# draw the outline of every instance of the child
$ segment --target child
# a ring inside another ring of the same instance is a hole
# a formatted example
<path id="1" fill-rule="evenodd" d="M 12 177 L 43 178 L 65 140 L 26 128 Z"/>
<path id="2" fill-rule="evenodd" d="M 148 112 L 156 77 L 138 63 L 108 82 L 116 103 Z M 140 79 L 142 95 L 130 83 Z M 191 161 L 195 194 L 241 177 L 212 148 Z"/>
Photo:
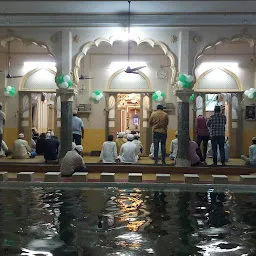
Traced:
<path id="1" fill-rule="evenodd" d="M 251 166 L 256 167 L 256 137 L 253 137 L 252 140 L 252 144 L 249 148 L 249 157 L 248 157 L 244 155 L 241 156 L 241 157 L 245 162 L 246 165 L 250 165 Z"/>

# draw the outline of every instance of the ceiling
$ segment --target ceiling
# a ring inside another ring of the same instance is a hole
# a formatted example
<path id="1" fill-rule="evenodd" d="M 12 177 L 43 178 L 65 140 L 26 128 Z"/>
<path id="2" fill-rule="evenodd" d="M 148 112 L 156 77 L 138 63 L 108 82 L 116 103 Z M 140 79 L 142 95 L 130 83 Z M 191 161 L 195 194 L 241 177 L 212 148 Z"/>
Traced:
<path id="1" fill-rule="evenodd" d="M 0 16 L 0 26 L 5 27 L 12 27 L 19 26 L 23 27 L 30 26 L 70 27 L 103 26 L 118 26 L 127 24 L 127 19 L 128 1 L 63 1 L 57 0 L 53 1 L 35 0 L 32 1 L 10 0 L 8 1 L 1 1 Z M 222 1 L 212 1 L 203 0 L 199 1 L 131 1 L 131 25 L 136 26 L 219 26 L 223 25 L 228 26 L 233 26 L 256 25 L 255 1 L 234 1 L 230 0 Z"/>

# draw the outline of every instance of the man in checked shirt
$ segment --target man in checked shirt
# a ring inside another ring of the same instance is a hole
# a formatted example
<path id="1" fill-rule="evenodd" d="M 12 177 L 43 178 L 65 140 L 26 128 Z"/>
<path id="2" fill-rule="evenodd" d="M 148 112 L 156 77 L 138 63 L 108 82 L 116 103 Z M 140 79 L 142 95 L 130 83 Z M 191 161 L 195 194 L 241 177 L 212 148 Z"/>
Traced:
<path id="1" fill-rule="evenodd" d="M 212 143 L 213 159 L 213 165 L 211 166 L 217 166 L 217 151 L 219 145 L 219 147 L 220 153 L 222 166 L 225 166 L 225 153 L 224 149 L 225 139 L 226 116 L 221 113 L 221 109 L 220 106 L 215 106 L 214 113 L 208 120 L 207 125 L 210 131 L 211 143 Z"/>

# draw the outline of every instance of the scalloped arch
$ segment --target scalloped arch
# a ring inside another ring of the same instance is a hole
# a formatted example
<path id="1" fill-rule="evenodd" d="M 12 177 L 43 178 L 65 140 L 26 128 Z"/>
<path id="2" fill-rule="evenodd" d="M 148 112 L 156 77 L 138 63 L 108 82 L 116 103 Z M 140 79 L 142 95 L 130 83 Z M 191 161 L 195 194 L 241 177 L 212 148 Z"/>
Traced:
<path id="1" fill-rule="evenodd" d="M 53 53 L 48 45 L 42 42 L 27 38 L 24 38 L 20 36 L 6 36 L 8 37 L 1 38 L 0 41 L 0 45 L 4 47 L 5 47 L 7 43 L 15 40 L 19 41 L 28 42 L 35 45 L 39 45 L 38 46 L 46 49 L 48 54 L 54 58 L 55 58 L 55 57 L 54 53 Z"/>
<path id="2" fill-rule="evenodd" d="M 172 75 L 171 80 L 171 84 L 174 84 L 177 73 L 176 62 L 176 57 L 173 52 L 171 52 L 168 48 L 163 42 L 159 41 L 153 41 L 155 40 L 149 38 L 143 39 L 141 40 L 139 37 L 133 36 L 129 40 L 136 42 L 137 45 L 140 45 L 142 43 L 148 43 L 153 49 L 155 46 L 159 46 L 167 57 L 169 58 L 171 63 L 170 67 Z M 83 45 L 82 50 L 82 51 L 78 53 L 76 59 L 75 58 L 74 77 L 75 83 L 78 84 L 79 82 L 79 77 L 78 72 L 80 68 L 80 64 L 81 60 L 87 53 L 90 48 L 94 46 L 99 47 L 101 43 L 105 42 L 106 43 L 110 44 L 112 46 L 115 41 L 121 41 L 119 37 L 117 36 L 112 36 L 109 38 L 99 38 L 93 41 L 90 41 Z"/>
<path id="3" fill-rule="evenodd" d="M 244 41 L 248 43 L 250 47 L 251 47 L 255 46 L 256 40 L 254 37 L 247 35 L 237 35 L 230 37 L 220 38 L 217 40 L 213 42 L 212 42 L 204 47 L 201 52 L 200 52 L 195 56 L 194 61 L 192 72 L 193 76 L 196 77 L 195 75 L 195 71 L 197 67 L 198 63 L 198 59 L 202 57 L 204 55 L 205 51 L 218 45 L 224 43 L 238 41 Z"/>

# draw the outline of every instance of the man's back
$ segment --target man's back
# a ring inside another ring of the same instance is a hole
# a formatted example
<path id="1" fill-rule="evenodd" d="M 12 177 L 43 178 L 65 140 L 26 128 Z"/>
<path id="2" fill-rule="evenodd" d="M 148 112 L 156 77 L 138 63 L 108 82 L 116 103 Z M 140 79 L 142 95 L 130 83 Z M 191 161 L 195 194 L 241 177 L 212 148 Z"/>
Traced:
<path id="1" fill-rule="evenodd" d="M 195 126 L 196 134 L 199 136 L 209 136 L 209 132 L 208 128 L 206 124 L 206 120 L 204 116 L 201 115 L 196 118 Z"/>
<path id="2" fill-rule="evenodd" d="M 210 135 L 213 136 L 225 136 L 225 130 L 226 120 L 226 116 L 220 113 L 216 113 L 210 117 L 207 123 L 207 125 L 210 129 Z"/>
<path id="3" fill-rule="evenodd" d="M 15 141 L 13 147 L 13 158 L 19 158 L 17 159 L 22 158 L 20 159 L 24 158 L 27 158 L 28 156 L 28 151 L 32 151 L 31 150 L 29 146 L 27 141 L 25 140 L 19 139 Z"/>
<path id="4" fill-rule="evenodd" d="M 0 110 L 0 134 L 4 133 L 3 132 L 3 128 L 6 117 L 4 112 Z"/>
<path id="5" fill-rule="evenodd" d="M 158 111 L 154 111 L 151 115 L 149 122 L 153 127 L 153 132 L 163 133 L 165 134 L 167 133 L 168 119 L 168 114 L 166 113 L 162 110 L 156 110 Z"/>
<path id="6" fill-rule="evenodd" d="M 74 171 L 77 168 L 82 167 L 84 166 L 84 162 L 82 156 L 79 155 L 76 150 L 72 150 L 67 152 L 62 161 L 61 164 L 60 170 L 62 175 L 71 175 Z"/>
<path id="7" fill-rule="evenodd" d="M 250 146 L 249 149 L 249 159 L 251 164 L 255 166 L 256 166 L 256 144 L 254 144 Z"/>
<path id="8" fill-rule="evenodd" d="M 120 152 L 120 161 L 126 163 L 136 163 L 138 158 L 137 159 L 136 146 L 133 142 L 130 141 L 128 141 L 122 145 Z"/>
<path id="9" fill-rule="evenodd" d="M 44 141 L 44 158 L 47 160 L 56 160 L 58 158 L 58 154 L 59 142 L 58 140 L 53 138 L 49 138 Z"/>
<path id="10" fill-rule="evenodd" d="M 116 162 L 117 154 L 116 143 L 112 141 L 106 141 L 105 143 L 104 141 L 102 148 L 100 156 L 100 161 L 101 159 L 103 163 L 114 163 Z"/>
<path id="11" fill-rule="evenodd" d="M 81 128 L 83 127 L 83 123 L 81 119 L 76 116 L 73 116 L 72 119 L 72 130 L 73 134 L 76 134 L 81 135 Z"/>

